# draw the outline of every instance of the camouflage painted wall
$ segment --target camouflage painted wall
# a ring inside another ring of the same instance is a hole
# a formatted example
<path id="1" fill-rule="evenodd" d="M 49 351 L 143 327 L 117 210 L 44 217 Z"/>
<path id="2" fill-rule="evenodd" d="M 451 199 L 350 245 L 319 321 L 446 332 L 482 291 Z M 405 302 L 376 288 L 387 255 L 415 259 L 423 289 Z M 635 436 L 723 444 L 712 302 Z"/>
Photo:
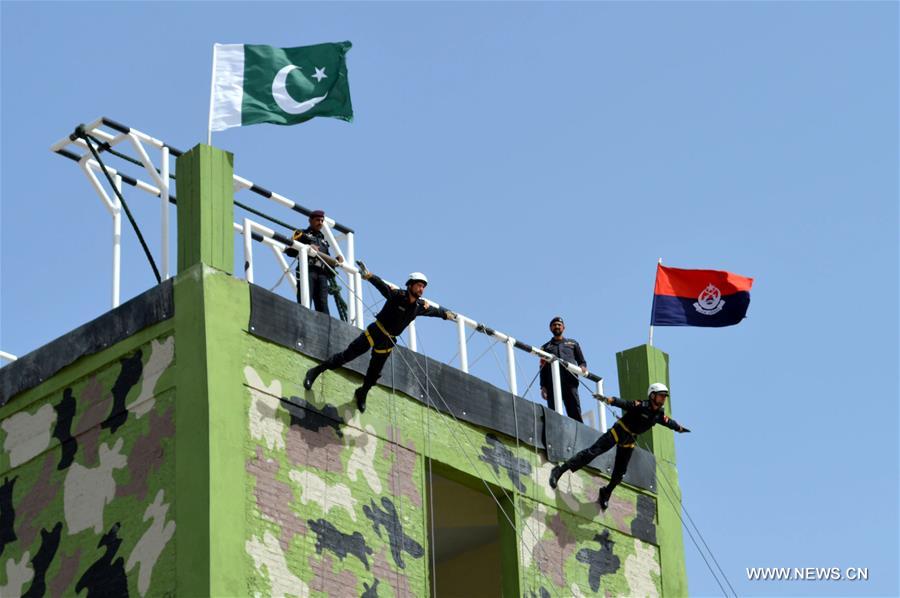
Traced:
<path id="1" fill-rule="evenodd" d="M 160 596 L 174 589 L 174 516 L 174 362 L 175 340 L 170 323 L 164 322 L 140 333 L 101 354 L 82 359 L 38 387 L 13 398 L 0 412 L 0 596 L 112 595 Z"/>
<path id="2" fill-rule="evenodd" d="M 551 467 L 541 452 L 504 436 L 456 421 L 382 386 L 372 390 L 365 415 L 358 414 L 351 394 L 360 381 L 358 375 L 342 370 L 324 373 L 309 392 L 299 385 L 312 360 L 247 335 L 244 374 L 249 435 L 245 453 L 249 489 L 247 556 L 253 574 L 248 586 L 252 594 L 301 596 L 332 595 L 424 596 L 429 592 L 426 456 L 488 482 L 495 493 L 515 498 L 514 516 L 519 544 L 516 549 L 521 595 L 660 595 L 659 549 L 656 544 L 656 498 L 620 485 L 606 514 L 594 502 L 605 479 L 585 471 L 565 475 L 557 493 L 547 485 Z M 386 367 L 413 367 L 393 354 Z"/>

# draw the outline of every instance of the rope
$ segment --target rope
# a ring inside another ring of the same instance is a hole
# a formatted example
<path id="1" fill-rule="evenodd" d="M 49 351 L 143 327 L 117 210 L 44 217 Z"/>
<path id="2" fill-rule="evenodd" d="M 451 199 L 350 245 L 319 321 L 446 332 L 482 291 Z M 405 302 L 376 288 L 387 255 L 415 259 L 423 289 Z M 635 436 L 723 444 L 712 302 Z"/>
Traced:
<path id="1" fill-rule="evenodd" d="M 460 354 L 460 349 L 456 349 L 458 350 L 453 354 L 453 356 L 449 359 L 444 363 L 451 364 L 454 359 Z M 466 339 L 466 343 L 471 340 L 474 335 L 477 331 L 478 330 L 474 329 L 472 331 Z"/>
<path id="2" fill-rule="evenodd" d="M 348 307 L 341 295 L 342 288 L 336 283 L 336 277 L 329 277 L 329 283 L 328 294 L 333 297 L 341 320 L 347 323 L 348 319 Z"/>
<path id="3" fill-rule="evenodd" d="M 492 468 L 488 466 L 488 471 L 492 476 L 498 488 L 502 491 L 504 496 L 513 504 L 514 514 L 521 518 L 524 527 L 536 541 L 535 546 L 543 553 L 543 548 L 540 544 L 540 539 L 528 525 L 526 519 L 519 512 L 514 499 L 510 499 L 509 494 L 500 481 L 498 475 Z M 484 477 L 479 477 L 489 494 L 512 529 L 517 529 L 514 523 L 503 508 L 499 500 Z M 426 378 L 426 383 L 433 388 L 447 412 L 457 425 L 461 423 L 443 397 L 437 387 Z M 445 420 L 441 418 L 443 424 L 460 449 L 464 448 L 453 430 Z M 398 354 L 417 382 L 421 385 L 419 377 L 399 351 Z M 479 469 L 465 450 L 460 451 L 466 458 L 473 471 L 477 473 Z M 470 449 L 475 448 L 466 439 Z"/>
<path id="4" fill-rule="evenodd" d="M 116 185 L 113 179 L 99 155 L 92 142 L 96 140 L 86 133 L 84 125 L 79 125 L 74 132 L 76 136 L 83 138 L 94 158 L 99 165 L 119 201 L 123 207 L 129 221 L 138 238 L 153 271 L 158 283 L 161 283 L 161 277 L 152 255 L 134 218 L 122 194 Z"/>
<path id="5" fill-rule="evenodd" d="M 520 446 L 518 422 L 517 410 L 516 406 L 517 398 L 514 394 L 510 393 L 512 396 L 512 402 L 515 426 L 516 456 L 520 451 Z M 489 346 L 490 351 L 495 360 L 496 364 L 501 372 L 503 371 L 502 365 L 494 350 L 496 341 Z M 537 463 L 532 463 L 532 471 L 534 474 L 534 481 L 532 487 L 536 495 L 537 483 Z M 522 574 L 517 566 L 517 572 L 520 590 L 522 586 Z M 536 496 L 531 499 L 536 502 Z M 515 372 L 508 372 L 509 376 Z"/>
<path id="6" fill-rule="evenodd" d="M 428 462 L 428 484 L 430 531 L 430 536 L 432 540 L 430 549 L 432 564 L 432 585 L 434 598 L 437 598 L 437 579 L 435 542 L 434 511 L 434 494 L 432 460 L 429 455 Z M 426 358 L 425 363 L 426 391 L 426 443 L 428 454 L 431 455 L 430 418 L 431 410 L 430 389 L 428 389 L 428 362 Z"/>
<path id="7" fill-rule="evenodd" d="M 699 528 L 690 516 L 688 511 L 682 502 L 679 501 L 680 506 L 690 522 L 713 561 L 722 577 L 725 581 L 734 596 L 737 597 L 737 594 L 724 571 L 720 565 L 713 552 L 705 540 Z M 674 486 L 662 469 L 659 469 L 666 484 L 674 495 Z M 690 535 L 690 531 L 685 522 L 679 515 L 679 517 L 683 525 Z M 675 508 L 674 500 L 670 498 L 673 508 Z M 700 550 L 695 541 L 695 543 L 699 552 Z M 674 510 L 678 513 L 678 508 Z M 709 566 L 708 561 L 706 566 Z"/>
<path id="8" fill-rule="evenodd" d="M 273 286 L 268 289 L 269 291 L 273 291 L 280 285 L 298 260 L 297 258 L 293 258 L 295 259 L 289 264 L 287 269 L 282 272 L 282 274 L 278 280 Z"/>
<path id="9" fill-rule="evenodd" d="M 426 371 L 426 383 L 424 389 L 428 398 L 426 403 L 430 406 L 430 387 L 434 389 L 448 413 L 453 419 L 455 423 L 460 424 L 460 422 L 439 391 L 436 386 L 432 383 L 427 375 L 427 368 Z M 481 480 L 492 499 L 498 507 L 498 511 L 502 513 L 512 529 L 517 529 L 514 522 L 509 517 L 484 477 L 480 477 Z M 514 499 L 510 499 L 514 510 L 515 515 L 520 517 L 523 523 L 523 527 L 528 530 L 536 541 L 534 545 L 540 549 L 543 553 L 543 548 L 540 544 L 540 539 L 528 525 L 524 517 L 520 515 Z M 418 385 L 422 387 L 421 381 L 418 375 L 405 358 L 398 352 L 405 365 L 415 379 Z M 504 496 L 509 499 L 509 495 L 499 480 L 498 475 L 494 473 L 493 468 L 488 467 L 488 470 L 493 477 L 496 484 L 504 493 Z M 461 449 L 463 448 L 458 438 L 448 423 L 441 419 L 451 436 Z M 473 471 L 477 473 L 479 470 L 477 466 L 465 451 L 461 451 L 466 458 Z M 370 305 L 365 305 L 366 309 L 374 316 L 374 311 Z M 397 345 L 396 341 L 392 340 L 392 344 L 396 347 Z M 430 445 L 430 435 L 427 443 Z M 337 271 L 332 270 L 337 276 Z M 355 291 L 349 290 L 355 295 Z M 469 447 L 473 448 L 470 442 Z M 426 360 L 426 368 L 427 366 L 427 358 Z M 418 369 L 422 369 L 420 365 Z M 393 387 L 392 389 L 392 397 L 393 395 Z M 544 572 L 540 572 L 542 576 Z M 326 264 L 326 267 L 331 267 Z"/>
<path id="10" fill-rule="evenodd" d="M 670 496 L 668 491 L 660 484 L 660 488 L 679 518 L 684 528 L 687 532 L 691 540 L 713 577 L 717 584 L 720 588 L 724 596 L 728 597 L 728 594 L 703 552 L 700 548 L 690 529 L 685 523 L 681 515 L 680 510 L 676 507 L 674 499 Z M 732 587 L 729 582 L 729 587 Z M 734 592 L 733 587 L 731 592 Z M 737 597 L 736 592 L 734 597 Z"/>

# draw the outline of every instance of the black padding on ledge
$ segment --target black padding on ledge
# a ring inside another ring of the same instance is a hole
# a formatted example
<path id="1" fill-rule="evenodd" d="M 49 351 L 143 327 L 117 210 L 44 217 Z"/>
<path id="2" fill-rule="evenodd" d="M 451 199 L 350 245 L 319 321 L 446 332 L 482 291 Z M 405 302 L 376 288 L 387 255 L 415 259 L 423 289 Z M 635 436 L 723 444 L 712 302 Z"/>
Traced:
<path id="1" fill-rule="evenodd" d="M 140 330 L 172 317 L 174 313 L 173 280 L 168 279 L 112 310 L 58 338 L 22 357 L 0 368 L 0 405 L 6 404 L 11 398 L 45 381 L 67 366 L 83 357 L 97 353 L 133 335 Z"/>
<path id="2" fill-rule="evenodd" d="M 424 404 L 428 401 L 441 412 L 450 412 L 460 420 L 507 435 L 529 445 L 544 448 L 549 444 L 548 457 L 551 461 L 562 461 L 599 438 L 599 431 L 560 415 L 542 405 L 517 397 L 461 370 L 398 346 L 385 365 L 379 384 L 407 394 Z M 330 316 L 304 308 L 295 302 L 255 285 L 250 284 L 250 333 L 266 340 L 295 350 L 320 361 L 345 347 L 363 331 Z M 651 453 L 638 447 L 633 454 L 625 482 L 655 492 L 655 458 Z M 608 475 L 612 468 L 614 450 L 592 461 L 589 466 Z M 369 358 L 368 353 L 343 366 L 361 375 L 366 371 Z M 431 393 L 426 393 L 426 369 L 430 387 Z"/>

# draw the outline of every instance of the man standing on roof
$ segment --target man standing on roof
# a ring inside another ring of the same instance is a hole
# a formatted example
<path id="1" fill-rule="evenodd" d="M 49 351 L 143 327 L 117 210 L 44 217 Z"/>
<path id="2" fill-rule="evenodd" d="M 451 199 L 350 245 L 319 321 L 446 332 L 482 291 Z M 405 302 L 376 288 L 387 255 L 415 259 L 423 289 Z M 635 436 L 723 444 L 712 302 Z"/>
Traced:
<path id="1" fill-rule="evenodd" d="M 324 225 L 325 213 L 321 210 L 315 210 L 309 214 L 309 225 L 306 229 L 294 231 L 293 240 L 309 245 L 314 249 L 319 256 L 309 255 L 308 260 L 308 277 L 310 294 L 316 311 L 329 314 L 328 295 L 331 280 L 334 276 L 333 270 L 327 266 L 325 262 L 334 262 L 340 263 L 344 260 L 340 255 L 335 259 L 327 259 L 321 256 L 330 256 L 330 246 L 322 230 Z M 296 273 L 298 282 L 297 293 L 297 301 L 301 303 L 301 295 L 299 279 L 301 271 L 299 261 L 296 267 Z M 299 250 L 289 247 L 283 252 L 288 256 L 296 258 L 299 254 Z"/>
<path id="2" fill-rule="evenodd" d="M 550 329 L 553 336 L 541 349 L 565 361 L 579 365 L 584 374 L 588 373 L 587 366 L 579 343 L 573 339 L 562 337 L 565 327 L 564 320 L 559 316 L 555 316 L 550 323 Z M 578 377 L 562 366 L 560 372 L 560 383 L 562 396 L 567 415 L 579 422 L 583 422 L 578 393 L 579 382 Z M 541 394 L 551 409 L 555 410 L 555 400 L 553 389 L 551 365 L 542 359 L 540 363 L 540 380 Z"/>
<path id="3" fill-rule="evenodd" d="M 597 500 L 603 510 L 607 509 L 609 499 L 614 489 L 623 479 L 635 445 L 635 437 L 651 428 L 654 424 L 661 424 L 677 432 L 684 433 L 691 431 L 664 414 L 663 407 L 669 392 L 667 387 L 661 383 L 655 383 L 648 386 L 648 400 L 628 402 L 615 397 L 595 396 L 611 405 L 622 409 L 623 413 L 622 417 L 592 445 L 576 454 L 572 458 L 553 468 L 549 480 L 550 486 L 555 489 L 561 475 L 567 471 L 575 472 L 585 466 L 596 457 L 616 446 L 615 461 L 609 484 L 600 490 Z"/>
<path id="4" fill-rule="evenodd" d="M 375 321 L 368 326 L 366 330 L 350 343 L 346 349 L 331 356 L 319 365 L 308 370 L 303 383 L 305 389 L 309 390 L 318 376 L 326 370 L 333 370 L 371 350 L 370 362 L 361 387 L 356 390 L 354 394 L 360 413 L 365 411 L 367 393 L 379 378 L 386 361 L 396 344 L 396 338 L 417 316 L 438 317 L 451 320 L 457 319 L 455 313 L 442 307 L 437 309 L 421 298 L 428 281 L 427 277 L 419 272 L 411 273 L 406 282 L 406 289 L 402 290 L 391 287 L 380 278 L 367 270 L 362 262 L 358 262 L 362 278 L 370 281 L 386 300 Z"/>

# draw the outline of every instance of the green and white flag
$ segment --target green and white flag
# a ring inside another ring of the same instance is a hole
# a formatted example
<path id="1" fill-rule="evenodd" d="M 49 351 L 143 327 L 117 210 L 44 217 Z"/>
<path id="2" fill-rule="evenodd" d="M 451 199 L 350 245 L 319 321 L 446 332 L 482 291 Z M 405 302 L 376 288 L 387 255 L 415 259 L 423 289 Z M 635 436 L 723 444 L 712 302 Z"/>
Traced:
<path id="1" fill-rule="evenodd" d="M 219 131 L 232 127 L 261 123 L 272 123 L 282 125 L 298 124 L 317 116 L 335 117 L 347 121 L 353 120 L 345 56 L 352 44 L 347 41 L 292 48 L 279 48 L 263 45 L 239 44 L 214 44 L 213 79 L 210 106 L 209 125 L 210 131 Z"/>

